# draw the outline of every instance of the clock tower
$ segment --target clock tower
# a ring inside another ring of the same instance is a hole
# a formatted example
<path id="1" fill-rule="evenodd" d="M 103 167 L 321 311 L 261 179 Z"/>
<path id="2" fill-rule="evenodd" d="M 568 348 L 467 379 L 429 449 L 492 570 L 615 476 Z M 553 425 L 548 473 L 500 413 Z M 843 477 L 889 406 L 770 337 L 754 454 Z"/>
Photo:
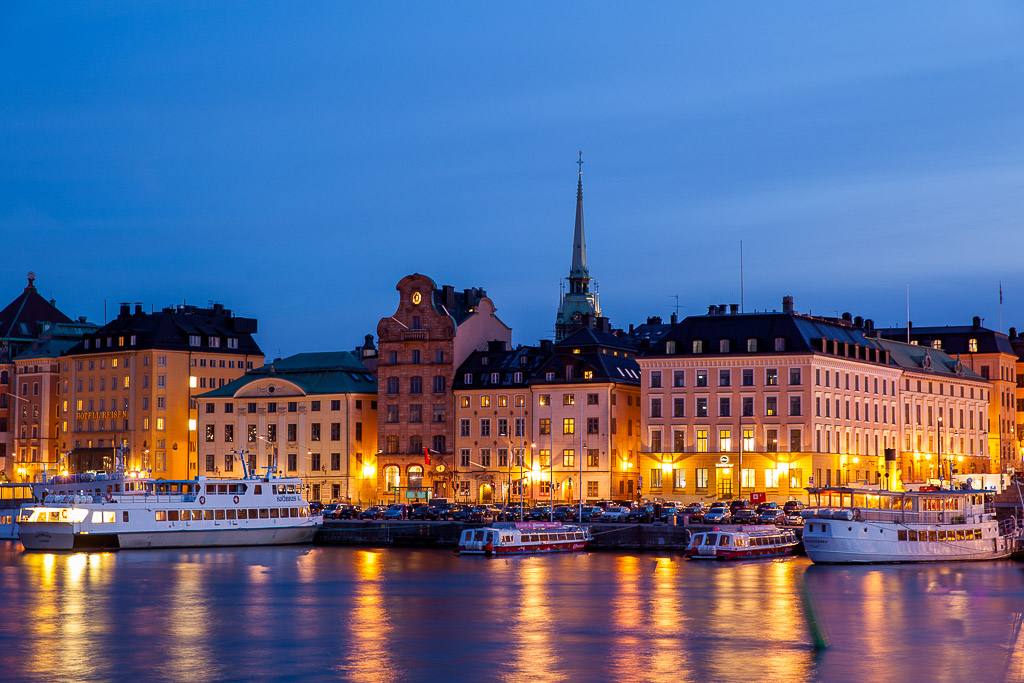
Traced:
<path id="1" fill-rule="evenodd" d="M 582 173 L 582 152 L 580 152 L 578 178 L 576 213 L 571 268 L 568 278 L 568 290 L 562 292 L 555 327 L 555 342 L 560 341 L 582 327 L 598 328 L 602 322 L 597 291 L 591 291 L 592 280 L 587 264 L 583 214 Z"/>

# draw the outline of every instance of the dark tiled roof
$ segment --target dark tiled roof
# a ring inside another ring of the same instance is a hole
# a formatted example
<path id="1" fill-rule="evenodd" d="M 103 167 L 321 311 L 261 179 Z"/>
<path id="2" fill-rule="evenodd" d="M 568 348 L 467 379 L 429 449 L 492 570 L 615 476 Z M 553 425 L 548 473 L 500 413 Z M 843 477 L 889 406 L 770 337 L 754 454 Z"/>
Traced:
<path id="1" fill-rule="evenodd" d="M 531 384 L 572 383 L 582 383 L 586 382 L 601 383 L 613 382 L 640 385 L 640 370 L 631 347 L 613 335 L 585 328 L 578 331 L 555 346 L 553 355 L 544 361 L 534 374 Z M 571 377 L 566 377 L 566 369 L 569 365 L 573 368 Z M 585 371 L 591 371 L 594 375 L 589 379 L 585 379 Z M 551 381 L 546 378 L 549 372 L 555 376 Z M 574 349 L 579 349 L 580 353 L 574 353 Z"/>
<path id="2" fill-rule="evenodd" d="M 34 339 L 39 337 L 41 333 L 41 323 L 70 323 L 71 319 L 64 315 L 52 304 L 39 295 L 33 283 L 35 276 L 31 276 L 28 284 L 20 295 L 0 312 L 0 338 L 29 339 Z"/>
<path id="3" fill-rule="evenodd" d="M 959 360 L 940 350 L 921 345 L 917 345 L 886 339 L 880 338 L 875 340 L 881 348 L 890 352 L 890 364 L 909 371 L 926 372 L 971 380 L 986 381 L 979 375 L 962 364 Z"/>
<path id="4" fill-rule="evenodd" d="M 468 389 L 478 389 L 498 386 L 512 388 L 529 386 L 530 379 L 539 366 L 549 355 L 539 347 L 521 346 L 515 349 L 495 351 L 474 351 L 456 371 L 453 386 L 453 390 Z M 493 373 L 498 373 L 499 377 L 497 384 L 491 381 Z M 522 373 L 521 382 L 515 382 L 515 373 Z M 467 374 L 473 378 L 470 383 L 465 382 Z"/>
<path id="5" fill-rule="evenodd" d="M 327 394 L 363 393 L 377 395 L 376 380 L 366 367 L 351 352 L 322 352 L 297 354 L 250 371 L 241 377 L 214 390 L 202 394 L 197 398 L 231 398 L 241 389 L 252 382 L 269 378 L 274 378 L 293 383 L 303 390 L 307 395 Z"/>
<path id="6" fill-rule="evenodd" d="M 979 326 L 956 326 L 920 327 L 912 326 L 910 339 L 917 342 L 921 345 L 930 346 L 934 340 L 941 340 L 942 350 L 950 354 L 991 353 L 1002 353 L 1012 355 L 1017 355 L 1007 335 Z M 907 332 L 905 328 L 881 328 L 877 330 L 881 337 L 902 341 L 906 340 Z M 970 351 L 970 339 L 977 339 L 977 351 Z"/>
<path id="7" fill-rule="evenodd" d="M 138 305 L 133 314 L 125 304 L 117 318 L 88 336 L 71 350 L 73 354 L 108 352 L 116 347 L 108 346 L 106 340 L 110 337 L 136 335 L 136 344 L 131 349 L 153 349 L 176 350 L 242 355 L 264 355 L 252 336 L 256 332 L 257 324 L 255 319 L 233 316 L 230 310 L 217 305 L 212 308 L 200 308 L 193 306 L 182 306 L 170 307 L 154 313 L 144 313 Z M 200 346 L 191 346 L 189 337 L 195 335 L 202 337 Z M 232 349 L 227 347 L 227 338 L 237 339 L 239 347 Z M 220 347 L 209 347 L 209 337 L 220 338 Z M 84 345 L 89 341 L 89 349 Z"/>
<path id="8" fill-rule="evenodd" d="M 605 332 L 588 328 L 581 328 L 556 344 L 556 348 L 563 349 L 579 348 L 584 349 L 592 349 L 601 347 L 631 351 L 635 349 L 628 339 Z"/>

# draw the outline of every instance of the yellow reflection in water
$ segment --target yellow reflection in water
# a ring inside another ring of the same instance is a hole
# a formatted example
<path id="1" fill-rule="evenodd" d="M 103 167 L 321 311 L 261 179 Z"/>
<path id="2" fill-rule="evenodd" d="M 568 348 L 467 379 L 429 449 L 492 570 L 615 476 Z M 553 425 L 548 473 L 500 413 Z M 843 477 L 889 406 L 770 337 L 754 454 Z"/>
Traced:
<path id="1" fill-rule="evenodd" d="M 560 669 L 557 654 L 554 650 L 555 635 L 552 631 L 554 625 L 551 586 L 551 564 L 560 558 L 549 556 L 519 557 L 518 568 L 520 598 L 510 611 L 510 658 L 517 676 L 533 680 L 554 681 L 565 680 L 565 675 Z"/>
<path id="2" fill-rule="evenodd" d="M 354 568 L 357 580 L 352 609 L 348 616 L 349 630 L 349 640 L 352 646 L 350 654 L 351 659 L 345 669 L 345 677 L 350 680 L 371 682 L 395 680 L 397 672 L 393 664 L 389 642 L 394 628 L 387 611 L 381 561 L 385 555 L 379 550 L 360 550 L 353 553 Z"/>

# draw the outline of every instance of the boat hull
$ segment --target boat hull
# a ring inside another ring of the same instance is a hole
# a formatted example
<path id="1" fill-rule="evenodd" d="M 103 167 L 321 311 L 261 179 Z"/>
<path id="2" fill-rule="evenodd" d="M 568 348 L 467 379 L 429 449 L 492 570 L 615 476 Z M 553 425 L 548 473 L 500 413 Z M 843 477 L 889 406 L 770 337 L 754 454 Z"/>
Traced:
<path id="1" fill-rule="evenodd" d="M 804 549 L 808 557 L 815 563 L 828 564 L 921 563 L 964 561 L 986 561 L 1007 558 L 1013 553 L 1016 540 L 1008 535 L 950 541 L 917 541 L 899 540 L 897 531 L 906 530 L 923 534 L 938 529 L 956 531 L 957 527 L 899 525 L 844 521 L 840 524 L 832 524 L 827 534 L 805 531 L 803 538 Z M 808 526 L 823 526 L 819 523 Z"/>
<path id="2" fill-rule="evenodd" d="M 500 545 L 491 549 L 459 547 L 459 554 L 472 554 L 492 556 L 504 556 L 583 551 L 586 547 L 588 541 L 574 541 L 576 542 L 524 545 Z"/>
<path id="3" fill-rule="evenodd" d="M 118 533 L 90 534 L 76 533 L 70 524 L 50 523 L 30 525 L 24 523 L 19 530 L 19 538 L 26 550 L 80 550 L 113 549 L 180 548 L 303 544 L 311 542 L 319 526 L 212 529 L 126 532 Z"/>
<path id="4" fill-rule="evenodd" d="M 739 560 L 772 558 L 789 556 L 793 554 L 795 549 L 795 544 L 765 548 L 754 548 L 729 550 L 715 549 L 715 554 L 704 554 L 693 552 L 687 555 L 690 559 L 701 560 Z"/>

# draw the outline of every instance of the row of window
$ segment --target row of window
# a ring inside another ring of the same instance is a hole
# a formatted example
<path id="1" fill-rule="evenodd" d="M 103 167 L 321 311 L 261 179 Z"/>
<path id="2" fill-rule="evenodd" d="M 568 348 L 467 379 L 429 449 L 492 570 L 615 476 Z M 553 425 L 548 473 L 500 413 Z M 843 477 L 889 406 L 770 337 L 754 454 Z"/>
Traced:
<path id="1" fill-rule="evenodd" d="M 497 407 L 509 407 L 509 395 L 497 395 L 495 405 Z M 491 396 L 482 394 L 479 398 L 479 407 L 484 408 L 488 408 L 492 406 Z M 525 407 L 526 399 L 526 395 L 516 395 L 513 397 L 514 407 Z M 461 395 L 459 401 L 461 408 L 471 408 L 471 397 L 467 395 Z"/>
<path id="2" fill-rule="evenodd" d="M 709 397 L 701 396 L 694 398 L 694 418 L 705 418 L 709 416 Z M 674 397 L 672 405 L 673 410 L 672 417 L 681 418 L 686 417 L 687 397 Z M 770 417 L 779 415 L 778 397 L 769 396 L 764 398 L 764 415 Z M 659 397 L 651 397 L 649 415 L 650 419 L 659 419 L 663 417 L 663 399 Z M 731 417 L 732 396 L 721 396 L 718 401 L 718 417 Z M 789 399 L 789 416 L 802 416 L 802 396 L 793 394 Z M 754 415 L 754 397 L 741 397 L 741 414 L 745 417 L 750 417 Z"/>
<path id="3" fill-rule="evenodd" d="M 329 464 L 325 467 L 320 453 L 308 453 L 309 472 L 318 472 L 323 468 L 336 472 L 341 470 L 341 463 L 342 457 L 340 452 L 329 453 Z M 223 473 L 229 473 L 234 472 L 235 460 L 242 456 L 232 453 L 223 455 Z M 288 453 L 283 464 L 288 472 L 298 472 L 298 453 Z M 209 473 L 217 471 L 216 455 L 208 453 L 205 458 L 205 471 Z M 247 453 L 247 465 L 250 470 L 255 470 L 257 466 L 256 453 Z M 273 454 L 267 454 L 267 466 L 272 467 L 277 466 L 273 461 Z M 356 460 L 361 462 L 362 454 L 356 453 Z M 224 493 L 244 493 L 244 491 L 232 491 Z M 214 485 L 208 485 L 207 493 L 210 493 L 209 487 Z M 286 492 L 282 486 L 281 494 Z M 286 491 L 292 494 L 296 491 Z"/>
<path id="4" fill-rule="evenodd" d="M 409 446 L 407 453 L 411 454 L 422 455 L 424 448 L 424 444 L 422 436 L 418 435 L 409 436 L 408 442 Z M 385 439 L 385 445 L 384 452 L 390 454 L 401 454 L 399 437 L 396 435 L 388 435 Z M 442 454 L 446 453 L 446 437 L 442 434 L 438 434 L 431 437 L 431 445 L 430 450 L 436 453 Z"/>
<path id="5" fill-rule="evenodd" d="M 423 378 L 418 376 L 409 377 L 409 393 L 414 394 L 423 394 Z M 446 377 L 439 375 L 432 378 L 432 394 L 445 393 L 446 389 Z M 388 377 L 385 382 L 386 393 L 391 394 L 400 394 L 400 381 L 398 377 Z"/>
<path id="6" fill-rule="evenodd" d="M 576 433 L 576 418 L 562 418 L 562 435 L 571 435 Z M 587 434 L 600 434 L 600 419 L 596 417 L 586 417 Z M 551 434 L 551 419 L 542 417 L 539 421 L 539 435 L 547 435 Z"/>
<path id="7" fill-rule="evenodd" d="M 495 435 L 499 437 L 506 437 L 513 436 L 520 437 L 525 435 L 525 418 L 515 418 L 513 422 L 514 429 L 514 433 L 510 434 L 509 429 L 509 418 L 496 418 L 496 431 Z M 481 418 L 479 421 L 479 436 L 486 438 L 492 436 L 492 422 L 491 418 Z M 463 417 L 460 421 L 460 437 L 471 437 L 471 419 Z M 547 422 L 550 428 L 550 420 L 541 420 L 542 423 Z M 541 431 L 541 433 L 550 433 Z"/>
<path id="8" fill-rule="evenodd" d="M 310 516 L 308 507 L 297 508 L 236 508 L 192 510 L 155 510 L 155 522 L 196 521 L 263 519 L 294 518 L 302 518 Z"/>
<path id="9" fill-rule="evenodd" d="M 562 394 L 562 406 L 572 406 L 576 404 L 575 395 L 571 393 Z M 548 406 L 552 405 L 550 394 L 538 394 L 538 406 Z M 586 405 L 599 405 L 599 394 L 595 393 L 588 393 L 586 396 Z M 611 393 L 611 404 L 615 406 L 616 400 L 616 394 Z M 633 399 L 632 395 L 627 395 L 628 404 L 632 407 Z"/>
<path id="10" fill-rule="evenodd" d="M 248 443 L 256 443 L 258 439 L 262 438 L 269 442 L 274 443 L 278 441 L 278 424 L 266 424 L 266 434 L 261 437 L 256 424 L 247 424 L 246 429 Z M 315 442 L 322 441 L 322 424 L 317 422 L 310 424 L 309 440 Z M 298 425 L 290 422 L 286 427 L 286 442 L 298 442 Z M 223 442 L 228 443 L 233 443 L 235 434 L 235 424 L 224 424 L 223 429 Z M 341 441 L 341 423 L 330 423 L 330 441 Z M 205 442 L 214 442 L 216 438 L 216 424 L 205 424 Z M 363 435 L 363 422 L 354 422 L 355 441 L 362 441 Z"/>
<path id="11" fill-rule="evenodd" d="M 418 348 L 410 351 L 409 363 L 416 365 L 423 363 L 421 352 Z M 390 350 L 388 353 L 388 365 L 395 365 L 399 364 L 399 355 L 397 350 Z M 444 351 L 438 348 L 434 353 L 434 364 L 441 364 L 445 363 Z M 419 329 L 415 327 L 413 329 Z"/>
<path id="12" fill-rule="evenodd" d="M 106 337 L 106 348 L 114 348 L 116 340 L 116 347 L 124 347 L 127 338 L 128 346 L 135 346 L 137 341 L 136 335 L 131 335 L 127 337 L 123 335 L 115 337 L 111 336 Z M 96 339 L 84 339 L 84 348 L 87 349 L 93 348 L 98 349 L 104 348 L 104 339 L 98 336 Z M 206 337 L 208 347 L 213 348 L 220 348 L 223 337 L 210 335 Z M 189 346 L 194 347 L 202 347 L 203 335 L 189 335 Z M 224 341 L 224 346 L 229 349 L 238 349 L 238 338 L 228 337 Z"/>
<path id="13" fill-rule="evenodd" d="M 460 449 L 460 466 L 467 467 L 478 466 L 488 468 L 494 466 L 499 468 L 531 466 L 535 463 L 526 462 L 523 449 L 519 448 L 512 449 L 502 448 L 496 449 L 496 460 L 492 460 L 492 448 L 479 448 L 476 453 L 474 461 L 471 449 Z M 561 467 L 573 468 L 578 466 L 575 449 L 570 448 L 562 450 L 560 457 Z M 599 449 L 586 449 L 586 458 L 585 463 L 587 468 L 596 468 L 600 466 Z M 552 467 L 551 451 L 547 449 L 540 449 L 536 465 L 542 469 Z"/>
<path id="14" fill-rule="evenodd" d="M 409 411 L 408 418 L 408 422 L 416 424 L 424 422 L 423 406 L 419 404 L 413 404 L 408 406 Z M 400 422 L 400 406 L 396 405 L 387 405 L 385 408 L 385 422 L 394 424 Z M 446 419 L 446 406 L 443 404 L 434 404 L 432 407 L 431 422 L 436 423 L 444 423 Z"/>

